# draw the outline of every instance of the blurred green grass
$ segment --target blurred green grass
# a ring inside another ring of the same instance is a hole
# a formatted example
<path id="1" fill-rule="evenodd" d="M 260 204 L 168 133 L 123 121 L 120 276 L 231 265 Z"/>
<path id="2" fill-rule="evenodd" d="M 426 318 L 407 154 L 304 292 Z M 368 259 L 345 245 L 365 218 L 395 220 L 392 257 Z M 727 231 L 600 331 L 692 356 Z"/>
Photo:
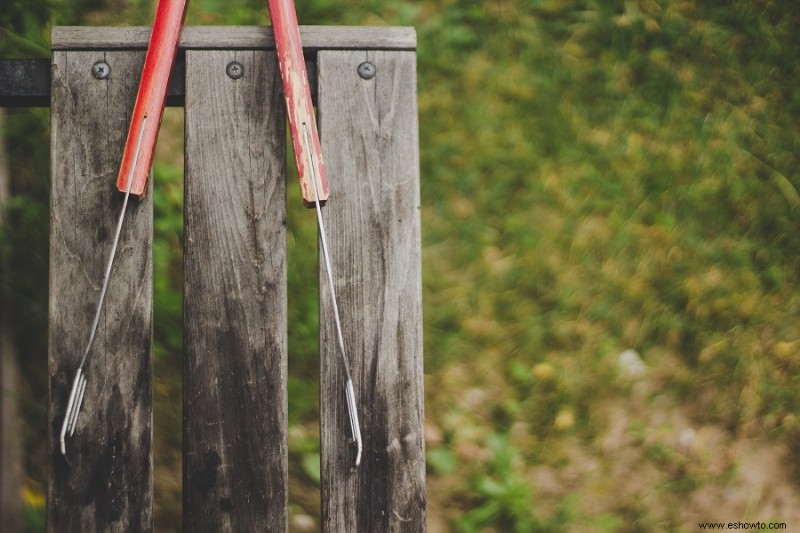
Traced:
<path id="1" fill-rule="evenodd" d="M 783 463 L 790 479 L 800 475 L 800 349 L 798 120 L 800 116 L 800 5 L 787 1 L 557 1 L 377 0 L 348 3 L 303 0 L 296 3 L 302 24 L 412 25 L 417 28 L 423 246 L 424 325 L 430 526 L 431 531 L 682 530 L 690 513 L 739 512 L 735 504 L 681 506 L 699 494 L 728 486 L 740 472 L 737 442 L 761 439 L 786 451 Z M 156 520 L 160 530 L 178 530 L 180 511 L 180 318 L 181 163 L 168 159 L 156 166 L 155 299 L 157 447 L 163 451 Z M 316 291 L 305 282 L 314 275 L 315 229 L 305 210 L 289 208 L 290 330 L 291 513 L 318 517 L 317 429 Z M 25 122 L 38 122 L 44 139 L 47 116 L 16 112 L 7 120 L 16 187 L 3 244 L 15 260 L 3 281 L 16 287 L 12 297 L 26 310 L 16 325 L 21 343 L 44 362 L 45 344 L 30 341 L 30 331 L 45 331 L 45 296 L 30 273 L 45 273 L 46 247 L 31 254 L 31 232 L 46 242 L 46 168 L 21 156 L 35 141 L 21 133 Z M 50 3 L 51 14 L 10 9 L 3 20 L 31 42 L 41 41 L 47 22 L 148 23 L 153 2 L 92 3 L 66 7 Z M 264 2 L 214 2 L 191 2 L 188 24 L 264 24 Z M 626 349 L 636 350 L 648 372 L 645 379 L 624 380 L 616 357 Z M 31 363 L 27 369 L 31 412 L 44 410 L 44 370 Z M 686 451 L 676 435 L 681 428 L 721 437 Z M 640 468 L 641 496 L 623 485 L 618 473 Z M 43 480 L 43 458 L 32 454 L 25 468 L 32 480 Z M 617 418 L 624 445 L 608 444 Z"/>
<path id="2" fill-rule="evenodd" d="M 496 2 L 473 12 L 448 2 L 419 27 L 425 309 L 429 423 L 439 424 L 437 441 L 430 448 L 434 471 L 461 486 L 463 469 L 440 474 L 436 464 L 452 462 L 443 451 L 452 450 L 479 477 L 492 461 L 492 441 L 509 436 L 527 461 L 522 472 L 539 462 L 554 464 L 568 428 L 592 454 L 602 433 L 606 400 L 629 395 L 627 387 L 618 384 L 615 357 L 625 349 L 637 349 L 658 380 L 650 394 L 692 399 L 684 405 L 694 425 L 718 424 L 740 438 L 768 435 L 793 450 L 790 462 L 797 472 L 798 343 L 798 234 L 797 113 L 797 7 L 771 2 L 726 2 L 710 8 L 690 2 Z M 533 494 L 524 495 L 533 516 L 520 516 L 515 505 L 498 503 L 497 491 L 479 483 L 464 491 L 467 501 L 447 500 L 448 514 L 464 531 L 495 530 L 530 531 L 536 514 Z M 652 509 L 638 509 L 637 515 L 659 515 L 672 498 L 660 494 Z M 556 376 L 543 380 L 531 370 L 546 364 Z M 476 402 L 451 401 L 472 387 Z M 671 529 L 683 525 L 677 515 L 661 525 Z M 579 489 L 583 501 L 593 497 Z"/>

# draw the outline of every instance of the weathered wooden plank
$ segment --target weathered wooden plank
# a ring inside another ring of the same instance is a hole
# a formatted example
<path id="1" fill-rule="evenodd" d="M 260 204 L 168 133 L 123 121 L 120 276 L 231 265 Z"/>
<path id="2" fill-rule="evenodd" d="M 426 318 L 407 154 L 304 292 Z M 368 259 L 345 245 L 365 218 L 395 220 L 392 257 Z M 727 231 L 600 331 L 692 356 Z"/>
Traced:
<path id="1" fill-rule="evenodd" d="M 75 436 L 66 445 L 72 468 L 68 466 L 59 450 L 59 435 L 71 385 L 89 334 L 122 200 L 114 185 L 144 57 L 143 52 L 54 52 L 52 69 L 50 262 L 49 307 L 49 438 L 48 531 L 148 531 L 152 529 L 152 282 L 152 202 L 130 203 L 97 335 L 85 368 L 88 382 Z M 97 81 L 91 73 L 93 63 L 104 59 L 112 68 L 112 77 Z"/>
<path id="2" fill-rule="evenodd" d="M 186 112 L 185 272 L 184 459 L 184 530 L 191 531 L 285 531 L 287 522 L 287 352 L 285 218 L 285 117 L 275 52 L 253 51 L 188 51 L 187 55 Z M 235 60 L 243 66 L 243 77 L 235 80 L 226 76 L 226 65 Z"/>
<path id="3" fill-rule="evenodd" d="M 395 27 L 385 26 L 363 27 L 333 26 L 300 26 L 300 32 L 305 52 L 324 49 L 405 50 L 416 49 L 416 30 L 412 27 Z M 56 50 L 78 49 L 146 49 L 150 33 L 150 27 L 99 27 L 55 26 L 51 33 L 52 48 Z M 183 30 L 179 46 L 185 49 L 275 49 L 275 44 L 272 28 L 268 26 L 205 26 L 197 27 L 187 26 Z"/>
<path id="4" fill-rule="evenodd" d="M 353 468 L 354 447 L 350 444 L 343 371 L 338 357 L 330 300 L 322 269 L 320 273 L 321 415 L 322 447 L 322 506 L 323 532 L 425 531 L 425 467 L 423 429 L 423 399 L 418 134 L 416 98 L 416 65 L 414 52 L 319 51 L 318 59 L 320 128 L 330 183 L 330 198 L 324 209 L 345 339 L 361 417 L 365 451 L 361 467 Z M 376 75 L 367 81 L 358 76 L 358 65 L 369 60 L 376 68 Z"/>

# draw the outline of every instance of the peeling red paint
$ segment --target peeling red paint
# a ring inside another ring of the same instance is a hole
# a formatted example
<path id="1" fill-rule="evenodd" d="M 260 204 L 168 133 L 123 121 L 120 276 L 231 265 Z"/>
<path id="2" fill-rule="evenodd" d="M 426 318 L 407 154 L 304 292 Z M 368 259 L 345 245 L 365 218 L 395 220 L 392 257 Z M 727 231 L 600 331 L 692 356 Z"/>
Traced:
<path id="1" fill-rule="evenodd" d="M 328 183 L 322 157 L 321 148 L 310 92 L 295 8 L 292 0 L 268 0 L 269 7 L 275 38 L 291 134 L 300 184 L 304 203 L 312 206 L 315 202 L 315 197 L 311 172 L 308 166 L 309 155 L 306 151 L 305 136 L 302 127 L 306 124 L 310 145 L 310 157 L 319 177 L 320 201 L 324 202 L 328 197 Z"/>

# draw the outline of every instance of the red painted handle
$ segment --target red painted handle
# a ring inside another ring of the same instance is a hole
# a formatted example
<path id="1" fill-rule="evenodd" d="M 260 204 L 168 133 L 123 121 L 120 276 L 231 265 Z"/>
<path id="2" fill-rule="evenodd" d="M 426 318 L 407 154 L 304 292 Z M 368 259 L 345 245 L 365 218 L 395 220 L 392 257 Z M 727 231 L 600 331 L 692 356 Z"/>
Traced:
<path id="1" fill-rule="evenodd" d="M 179 38 L 186 10 L 186 0 L 159 0 L 131 121 L 128 135 L 117 180 L 117 188 L 124 193 L 128 187 L 128 180 L 132 176 L 131 194 L 141 198 L 145 195 L 147 177 L 150 171 L 151 163 L 165 102 L 169 79 L 177 51 Z M 138 157 L 136 151 L 141 132 L 141 139 Z"/>
<path id="2" fill-rule="evenodd" d="M 311 170 L 309 166 L 309 158 L 316 169 L 319 180 L 319 199 L 322 204 L 328 197 L 328 183 L 322 158 L 321 147 L 312 103 L 295 8 L 292 0 L 268 0 L 269 9 L 273 27 L 294 151 L 303 200 L 307 206 L 313 206 L 315 199 Z"/>

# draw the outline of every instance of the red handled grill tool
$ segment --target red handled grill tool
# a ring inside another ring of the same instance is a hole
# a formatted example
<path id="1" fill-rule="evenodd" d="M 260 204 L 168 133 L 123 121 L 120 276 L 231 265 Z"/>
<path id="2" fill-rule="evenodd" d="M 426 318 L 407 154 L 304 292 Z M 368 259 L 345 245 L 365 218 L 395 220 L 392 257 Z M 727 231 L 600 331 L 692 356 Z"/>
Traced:
<path id="1" fill-rule="evenodd" d="M 289 123 L 300 184 L 304 203 L 315 207 L 327 277 L 332 303 L 338 346 L 346 379 L 345 392 L 353 441 L 356 447 L 356 467 L 360 464 L 363 447 L 353 384 L 344 343 L 325 229 L 320 205 L 328 199 L 328 184 L 322 158 L 321 149 L 310 92 L 295 8 L 292 0 L 268 0 L 279 61 Z"/>
<path id="2" fill-rule="evenodd" d="M 147 51 L 141 79 L 134 107 L 129 131 L 123 154 L 116 186 L 125 196 L 117 224 L 112 247 L 105 271 L 94 319 L 87 344 L 73 382 L 60 435 L 60 449 L 66 460 L 66 438 L 73 435 L 77 425 L 78 416 L 83 402 L 87 381 L 84 365 L 90 353 L 97 329 L 116 252 L 130 194 L 142 199 L 145 194 L 147 177 L 150 171 L 154 149 L 163 112 L 169 79 L 176 54 L 186 9 L 186 0 L 159 0 Z"/>
<path id="3" fill-rule="evenodd" d="M 85 393 L 87 381 L 84 367 L 95 338 L 130 194 L 143 199 L 166 96 L 167 86 L 174 61 L 185 14 L 187 0 L 159 0 L 130 126 L 117 180 L 117 188 L 125 195 L 103 281 L 94 319 L 84 353 L 74 378 L 60 435 L 60 450 L 66 459 L 66 439 L 74 434 Z M 363 447 L 353 385 L 344 344 L 321 206 L 328 199 L 328 184 L 322 159 L 320 142 L 315 119 L 294 4 L 291 0 L 268 0 L 272 20 L 298 174 L 304 203 L 315 207 L 333 310 L 339 351 L 346 378 L 345 392 L 352 435 L 356 450 L 355 466 L 360 464 Z"/>

